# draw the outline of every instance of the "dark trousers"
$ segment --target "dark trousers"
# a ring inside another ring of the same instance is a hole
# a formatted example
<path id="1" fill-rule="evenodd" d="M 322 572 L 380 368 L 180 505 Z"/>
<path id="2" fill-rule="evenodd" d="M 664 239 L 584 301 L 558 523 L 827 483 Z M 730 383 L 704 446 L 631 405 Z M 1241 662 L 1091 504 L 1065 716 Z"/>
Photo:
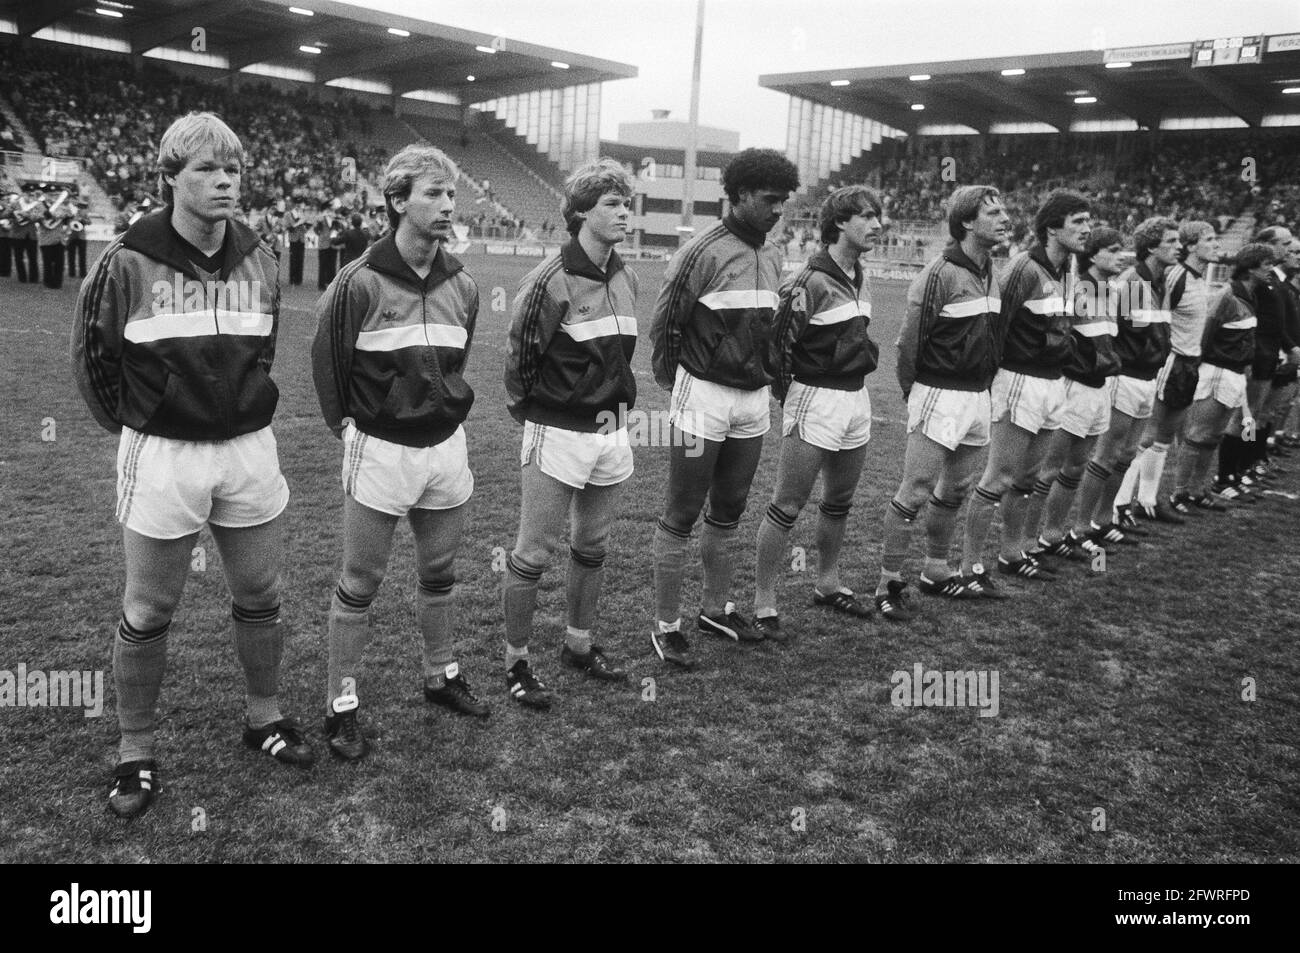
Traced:
<path id="1" fill-rule="evenodd" d="M 37 241 L 33 239 L 12 240 L 12 244 L 18 278 L 20 282 L 37 283 L 40 279 L 40 275 L 37 256 Z"/>
<path id="2" fill-rule="evenodd" d="M 325 290 L 333 280 L 337 270 L 338 250 L 334 248 L 318 249 L 318 290 Z"/>
<path id="3" fill-rule="evenodd" d="M 290 250 L 289 281 L 292 286 L 301 285 L 303 280 L 304 246 L 303 242 L 292 242 L 288 245 Z"/>
<path id="4" fill-rule="evenodd" d="M 11 264 L 13 256 L 10 237 L 5 237 L 0 237 L 0 277 L 9 277 L 11 274 Z"/>
<path id="5" fill-rule="evenodd" d="M 44 283 L 47 288 L 58 289 L 62 287 L 63 269 L 65 250 L 62 244 L 41 246 L 41 253 L 44 278 Z"/>
<path id="6" fill-rule="evenodd" d="M 70 239 L 67 247 L 67 276 L 71 278 L 80 276 L 84 278 L 86 274 L 86 252 L 87 242 L 83 239 Z"/>

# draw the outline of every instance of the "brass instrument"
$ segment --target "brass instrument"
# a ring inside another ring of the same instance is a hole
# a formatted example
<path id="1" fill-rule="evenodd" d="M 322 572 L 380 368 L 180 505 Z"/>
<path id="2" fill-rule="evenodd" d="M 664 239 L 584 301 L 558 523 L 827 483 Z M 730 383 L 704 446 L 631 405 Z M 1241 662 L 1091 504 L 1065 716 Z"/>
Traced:
<path id="1" fill-rule="evenodd" d="M 35 223 L 44 217 L 44 202 L 38 199 L 30 203 L 20 200 L 15 215 L 15 220 L 18 227 L 24 227 Z M 37 213 L 37 208 L 41 209 L 41 214 Z"/>

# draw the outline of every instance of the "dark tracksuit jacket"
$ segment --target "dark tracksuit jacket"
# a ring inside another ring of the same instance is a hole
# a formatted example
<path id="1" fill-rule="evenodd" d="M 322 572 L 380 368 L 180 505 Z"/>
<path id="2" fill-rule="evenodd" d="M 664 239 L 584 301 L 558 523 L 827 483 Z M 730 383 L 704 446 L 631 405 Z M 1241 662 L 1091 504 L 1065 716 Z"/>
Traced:
<path id="1" fill-rule="evenodd" d="M 898 341 L 897 377 L 905 399 L 916 382 L 937 388 L 977 392 L 989 389 L 998 367 L 1002 332 L 1000 296 L 990 260 L 980 269 L 954 241 L 916 276 L 909 287 L 904 323 Z"/>
<path id="2" fill-rule="evenodd" d="M 1048 379 L 1060 379 L 1066 365 L 1072 358 L 1073 342 L 1070 309 L 1067 305 L 1065 283 L 1070 263 L 1068 256 L 1060 269 L 1052 265 L 1043 247 L 1039 245 L 1013 259 L 1002 281 L 1001 295 L 1002 319 L 1006 327 L 1000 366 L 1012 372 Z"/>
<path id="3" fill-rule="evenodd" d="M 1286 294 L 1288 301 L 1285 319 L 1287 330 L 1287 338 L 1294 342 L 1300 343 L 1300 292 L 1289 278 L 1281 282 L 1282 289 Z M 1288 364 L 1275 375 L 1274 382 L 1275 386 L 1284 386 L 1297 380 L 1297 367 Z"/>
<path id="4" fill-rule="evenodd" d="M 1279 351 L 1289 352 L 1300 343 L 1294 338 L 1295 322 L 1293 297 L 1285 286 L 1285 275 L 1279 273 L 1281 269 L 1273 269 L 1264 285 L 1257 289 L 1257 326 L 1255 340 L 1256 353 L 1253 363 L 1253 375 L 1256 379 L 1267 380 L 1272 378 L 1278 366 Z"/>
<path id="5" fill-rule="evenodd" d="M 318 327 L 312 349 L 313 378 L 325 423 L 338 435 L 347 416 L 361 433 L 414 448 L 434 446 L 449 438 L 467 417 L 475 395 L 463 376 L 480 302 L 477 286 L 460 263 L 440 246 L 428 275 L 422 280 L 401 257 L 392 232 L 340 271 L 317 303 Z"/>
<path id="6" fill-rule="evenodd" d="M 1238 373 L 1244 373 L 1250 368 L 1254 358 L 1259 286 L 1253 287 L 1235 279 L 1210 301 L 1201 346 L 1202 362 Z"/>
<path id="7" fill-rule="evenodd" d="M 1117 316 L 1117 328 L 1114 346 L 1121 365 L 1121 375 L 1141 380 L 1154 380 L 1167 360 L 1170 350 L 1170 312 L 1164 308 L 1165 296 L 1164 271 L 1155 276 L 1144 262 L 1125 271 L 1117 280 L 1127 293 L 1121 299 L 1123 306 Z"/>
<path id="8" fill-rule="evenodd" d="M 867 375 L 877 368 L 878 348 L 868 334 L 872 308 L 869 288 L 865 283 L 860 265 L 855 263 L 852 279 L 842 270 L 825 248 L 811 256 L 804 268 L 781 285 L 769 363 L 774 375 L 773 392 L 783 404 L 793 380 L 808 386 L 850 391 L 861 390 Z"/>
<path id="9" fill-rule="evenodd" d="M 671 391 L 679 365 L 698 379 L 744 390 L 757 390 L 772 383 L 772 375 L 766 365 L 781 273 L 781 252 L 766 240 L 766 234 L 753 230 L 729 213 L 725 219 L 684 245 L 671 260 L 658 299 L 651 328 L 652 366 L 657 384 Z"/>
<path id="10" fill-rule="evenodd" d="M 603 273 L 589 258 L 575 238 L 523 278 L 513 304 L 504 377 L 510 415 L 520 423 L 527 421 L 582 432 L 606 431 L 612 418 L 621 427 L 636 398 L 636 382 L 630 364 L 636 343 L 637 325 L 635 315 L 636 277 L 612 251 Z"/>
<path id="11" fill-rule="evenodd" d="M 1064 375 L 1069 379 L 1093 388 L 1103 387 L 1109 378 L 1120 373 L 1121 365 L 1114 343 L 1117 332 L 1117 315 L 1111 312 L 1119 310 L 1120 299 L 1118 282 L 1109 283 L 1107 288 L 1093 288 L 1097 284 L 1090 273 L 1080 277 L 1078 292 L 1075 296 L 1070 334 L 1072 338 L 1071 353 L 1063 368 Z"/>
<path id="12" fill-rule="evenodd" d="M 278 390 L 269 375 L 275 352 L 279 307 L 278 267 L 274 253 L 249 227 L 228 220 L 218 265 L 210 272 L 203 269 L 202 255 L 180 237 L 172 226 L 170 206 L 140 218 L 103 251 L 80 287 L 70 345 L 75 382 L 93 416 L 102 427 L 115 433 L 124 426 L 146 434 L 187 441 L 221 441 L 268 427 L 278 402 Z"/>

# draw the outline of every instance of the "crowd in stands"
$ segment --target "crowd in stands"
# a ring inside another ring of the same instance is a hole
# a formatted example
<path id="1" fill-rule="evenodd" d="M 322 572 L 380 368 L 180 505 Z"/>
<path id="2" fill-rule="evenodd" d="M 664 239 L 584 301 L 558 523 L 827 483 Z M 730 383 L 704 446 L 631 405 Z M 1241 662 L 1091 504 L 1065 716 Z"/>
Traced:
<path id="1" fill-rule="evenodd" d="M 14 81 L 6 91 L 18 115 L 48 154 L 83 158 L 112 201 L 118 222 L 129 221 L 145 198 L 155 196 L 157 140 L 169 118 L 190 110 L 210 110 L 222 116 L 240 136 L 248 153 L 242 185 L 246 221 L 285 215 L 296 202 L 314 220 L 348 219 L 353 210 L 368 216 L 369 197 L 343 178 L 343 157 L 355 158 L 359 175 L 377 182 L 387 159 L 387 151 L 366 141 L 372 130 L 371 109 L 349 98 L 326 102 L 309 99 L 306 87 L 292 95 L 265 84 L 246 84 L 234 89 L 173 74 L 166 66 L 147 60 L 137 72 L 126 59 L 42 47 L 38 52 L 0 44 L 0 69 Z M 531 228 L 496 199 L 491 182 L 462 169 L 481 211 L 457 218 L 475 239 L 555 238 L 555 224 Z M 6 124 L 0 128 L 0 138 L 18 140 Z"/>
<path id="2" fill-rule="evenodd" d="M 0 151 L 6 152 L 11 151 L 21 151 L 22 146 L 17 133 L 9 123 L 7 119 L 4 115 L 0 115 Z"/>
<path id="3" fill-rule="evenodd" d="M 912 154 L 885 157 L 864 176 L 884 192 L 887 216 L 894 221 L 939 221 L 951 191 L 961 184 L 988 183 L 1000 188 L 1021 240 L 1034 211 L 1052 188 L 1071 187 L 1083 191 L 1094 200 L 1094 222 L 1117 228 L 1126 235 L 1157 210 L 1176 219 L 1206 219 L 1222 229 L 1241 214 L 1250 214 L 1262 221 L 1294 221 L 1300 206 L 1300 144 L 1295 136 L 1246 134 L 1233 130 L 1230 134 L 1202 132 L 1165 133 L 1156 138 L 1125 135 L 1123 150 L 1117 148 L 1116 136 L 1085 135 L 996 137 L 997 147 L 981 151 L 974 137 L 926 141 Z M 805 198 L 787 218 L 796 237 L 818 203 L 830 189 L 846 183 L 835 181 Z"/>
<path id="4" fill-rule="evenodd" d="M 386 150 L 367 144 L 370 109 L 348 97 L 328 102 L 308 98 L 306 86 L 292 96 L 267 84 L 241 85 L 236 89 L 179 76 L 153 61 L 145 61 L 138 73 L 128 60 L 45 48 L 38 52 L 0 44 L 0 69 L 9 81 L 7 91 L 18 115 L 49 154 L 84 158 L 109 196 L 120 196 L 124 204 L 157 191 L 154 163 L 160 132 L 174 116 L 192 110 L 210 110 L 222 116 L 240 136 L 249 155 L 243 185 L 245 202 L 258 209 L 280 200 L 299 200 L 322 205 L 354 189 L 344 174 L 344 157 L 353 158 L 361 175 L 378 173 L 387 159 Z"/>

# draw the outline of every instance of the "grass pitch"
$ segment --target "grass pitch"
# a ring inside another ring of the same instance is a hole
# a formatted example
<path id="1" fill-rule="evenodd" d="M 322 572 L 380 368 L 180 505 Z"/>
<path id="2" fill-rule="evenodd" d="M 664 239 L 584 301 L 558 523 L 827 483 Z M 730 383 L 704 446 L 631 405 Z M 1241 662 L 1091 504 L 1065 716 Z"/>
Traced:
<path id="1" fill-rule="evenodd" d="M 340 446 L 321 423 L 309 374 L 315 290 L 287 290 L 274 376 L 282 395 L 274 426 L 291 491 L 282 605 L 292 633 L 282 675 L 282 706 L 305 724 L 322 760 L 313 773 L 297 773 L 241 746 L 242 680 L 227 633 L 229 605 L 214 545 L 204 533 L 205 570 L 194 572 L 172 630 L 158 747 L 166 791 L 143 818 L 126 824 L 106 812 L 106 779 L 116 758 L 109 651 L 123 584 L 120 531 L 113 518 L 116 439 L 94 425 L 70 381 L 67 353 L 75 286 L 59 292 L 0 282 L 0 670 L 103 670 L 110 700 L 101 719 L 74 709 L 1 707 L 0 861 L 765 861 L 970 861 L 1147 862 L 1294 861 L 1300 854 L 1297 652 L 1300 504 L 1280 498 L 1164 531 L 1138 549 L 1113 552 L 1104 574 L 1076 566 L 1058 584 L 1014 584 L 1015 601 L 971 605 L 926 601 L 916 622 L 851 624 L 811 606 L 814 508 L 804 511 L 790 542 L 806 551 L 808 571 L 788 571 L 780 589 L 784 625 L 799 635 L 788 648 L 733 646 L 694 636 L 701 670 L 672 674 L 653 656 L 651 536 L 667 473 L 666 450 L 640 447 L 611 543 L 598 638 L 634 675 L 628 688 L 599 686 L 560 668 L 564 559 L 544 576 L 534 646 L 535 666 L 559 696 L 551 713 L 522 711 L 504 694 L 499 559 L 512 546 L 517 517 L 519 429 L 505 412 L 501 374 L 508 315 L 491 309 L 497 287 L 508 297 L 534 261 L 468 256 L 484 302 L 467 374 L 479 396 L 466 428 L 477 486 L 458 567 L 459 661 L 475 688 L 494 704 L 486 724 L 453 717 L 421 700 L 410 531 L 402 527 L 372 618 L 373 636 L 360 689 L 366 726 L 378 735 L 373 755 L 356 765 L 331 761 L 322 739 L 326 611 L 340 561 Z M 903 405 L 891 369 L 905 286 L 880 282 L 873 291 L 882 368 L 869 379 L 876 416 L 870 454 L 849 524 L 843 578 L 869 593 L 878 569 L 880 516 L 901 474 Z M 980 718 L 977 709 L 892 706 L 891 674 L 923 668 L 998 672 L 999 714 Z M 751 611 L 753 537 L 773 484 L 779 448 L 776 430 L 768 438 L 742 530 L 736 601 Z M 668 396 L 653 384 L 644 339 L 635 358 L 642 410 L 665 410 Z M 664 266 L 634 263 L 642 288 L 638 312 L 646 329 Z M 693 543 L 683 607 L 688 618 L 698 604 L 699 554 Z M 919 532 L 907 576 L 919 568 Z M 1293 473 L 1279 489 L 1300 489 Z"/>

